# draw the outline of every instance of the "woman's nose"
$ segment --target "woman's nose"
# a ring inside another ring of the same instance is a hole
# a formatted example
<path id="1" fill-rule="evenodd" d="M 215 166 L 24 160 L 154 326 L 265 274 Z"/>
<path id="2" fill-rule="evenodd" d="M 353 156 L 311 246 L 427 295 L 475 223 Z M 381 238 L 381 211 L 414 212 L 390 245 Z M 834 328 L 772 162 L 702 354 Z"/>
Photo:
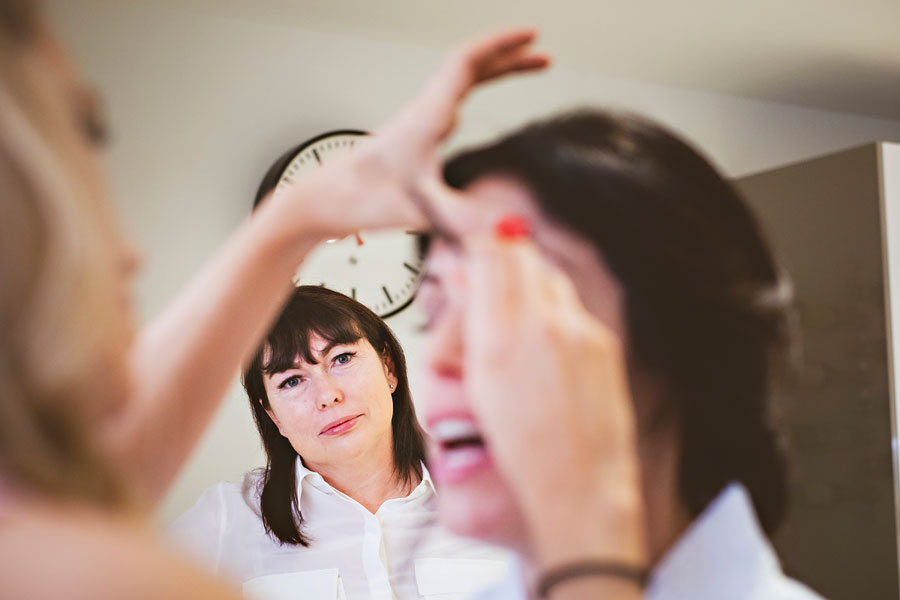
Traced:
<path id="1" fill-rule="evenodd" d="M 320 383 L 317 392 L 317 404 L 320 409 L 328 408 L 343 401 L 343 393 L 339 386 L 332 380 L 328 377 L 324 377 Z"/>
<path id="2" fill-rule="evenodd" d="M 463 323 L 461 310 L 449 308 L 438 323 L 434 324 L 427 345 L 427 359 L 430 370 L 440 378 L 461 379 L 463 375 L 464 348 L 462 332 Z"/>

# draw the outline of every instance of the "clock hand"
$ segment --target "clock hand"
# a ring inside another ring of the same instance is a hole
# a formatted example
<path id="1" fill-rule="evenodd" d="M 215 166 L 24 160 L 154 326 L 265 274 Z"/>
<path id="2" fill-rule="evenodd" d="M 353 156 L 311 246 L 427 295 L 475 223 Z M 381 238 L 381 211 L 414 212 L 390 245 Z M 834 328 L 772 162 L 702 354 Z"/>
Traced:
<path id="1" fill-rule="evenodd" d="M 364 243 L 361 237 L 359 232 L 354 233 L 357 243 L 358 246 L 362 246 Z"/>

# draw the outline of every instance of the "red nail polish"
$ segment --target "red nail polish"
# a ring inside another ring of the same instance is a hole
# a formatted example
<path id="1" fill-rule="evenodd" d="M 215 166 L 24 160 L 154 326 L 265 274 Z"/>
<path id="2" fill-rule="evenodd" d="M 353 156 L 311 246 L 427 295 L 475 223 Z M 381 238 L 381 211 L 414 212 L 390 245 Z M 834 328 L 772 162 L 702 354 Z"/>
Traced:
<path id="1" fill-rule="evenodd" d="M 530 238 L 532 233 L 530 220 L 525 217 L 517 215 L 509 215 L 499 220 L 495 226 L 495 233 L 498 239 L 508 241 L 512 241 Z"/>

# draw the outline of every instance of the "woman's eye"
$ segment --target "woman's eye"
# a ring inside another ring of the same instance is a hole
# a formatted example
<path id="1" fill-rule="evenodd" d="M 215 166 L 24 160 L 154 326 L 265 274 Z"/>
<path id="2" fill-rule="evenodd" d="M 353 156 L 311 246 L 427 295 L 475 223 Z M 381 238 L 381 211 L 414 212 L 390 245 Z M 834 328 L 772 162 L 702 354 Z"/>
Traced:
<path id="1" fill-rule="evenodd" d="M 342 365 L 346 364 L 350 362 L 355 353 L 351 352 L 347 352 L 339 355 L 334 358 L 334 364 Z"/>
<path id="2" fill-rule="evenodd" d="M 279 384 L 278 389 L 288 389 L 296 387 L 300 382 L 300 377 L 295 375 L 288 378 Z"/>

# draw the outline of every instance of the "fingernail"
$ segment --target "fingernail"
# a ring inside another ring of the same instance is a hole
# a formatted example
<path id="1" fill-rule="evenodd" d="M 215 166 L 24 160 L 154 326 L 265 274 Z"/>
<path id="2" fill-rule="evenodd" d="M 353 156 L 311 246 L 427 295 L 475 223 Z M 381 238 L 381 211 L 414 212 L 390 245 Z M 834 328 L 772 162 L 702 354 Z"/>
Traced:
<path id="1" fill-rule="evenodd" d="M 495 226 L 495 234 L 498 239 L 506 241 L 515 241 L 530 238 L 532 231 L 530 220 L 525 217 L 518 215 L 509 215 L 499 220 Z"/>

